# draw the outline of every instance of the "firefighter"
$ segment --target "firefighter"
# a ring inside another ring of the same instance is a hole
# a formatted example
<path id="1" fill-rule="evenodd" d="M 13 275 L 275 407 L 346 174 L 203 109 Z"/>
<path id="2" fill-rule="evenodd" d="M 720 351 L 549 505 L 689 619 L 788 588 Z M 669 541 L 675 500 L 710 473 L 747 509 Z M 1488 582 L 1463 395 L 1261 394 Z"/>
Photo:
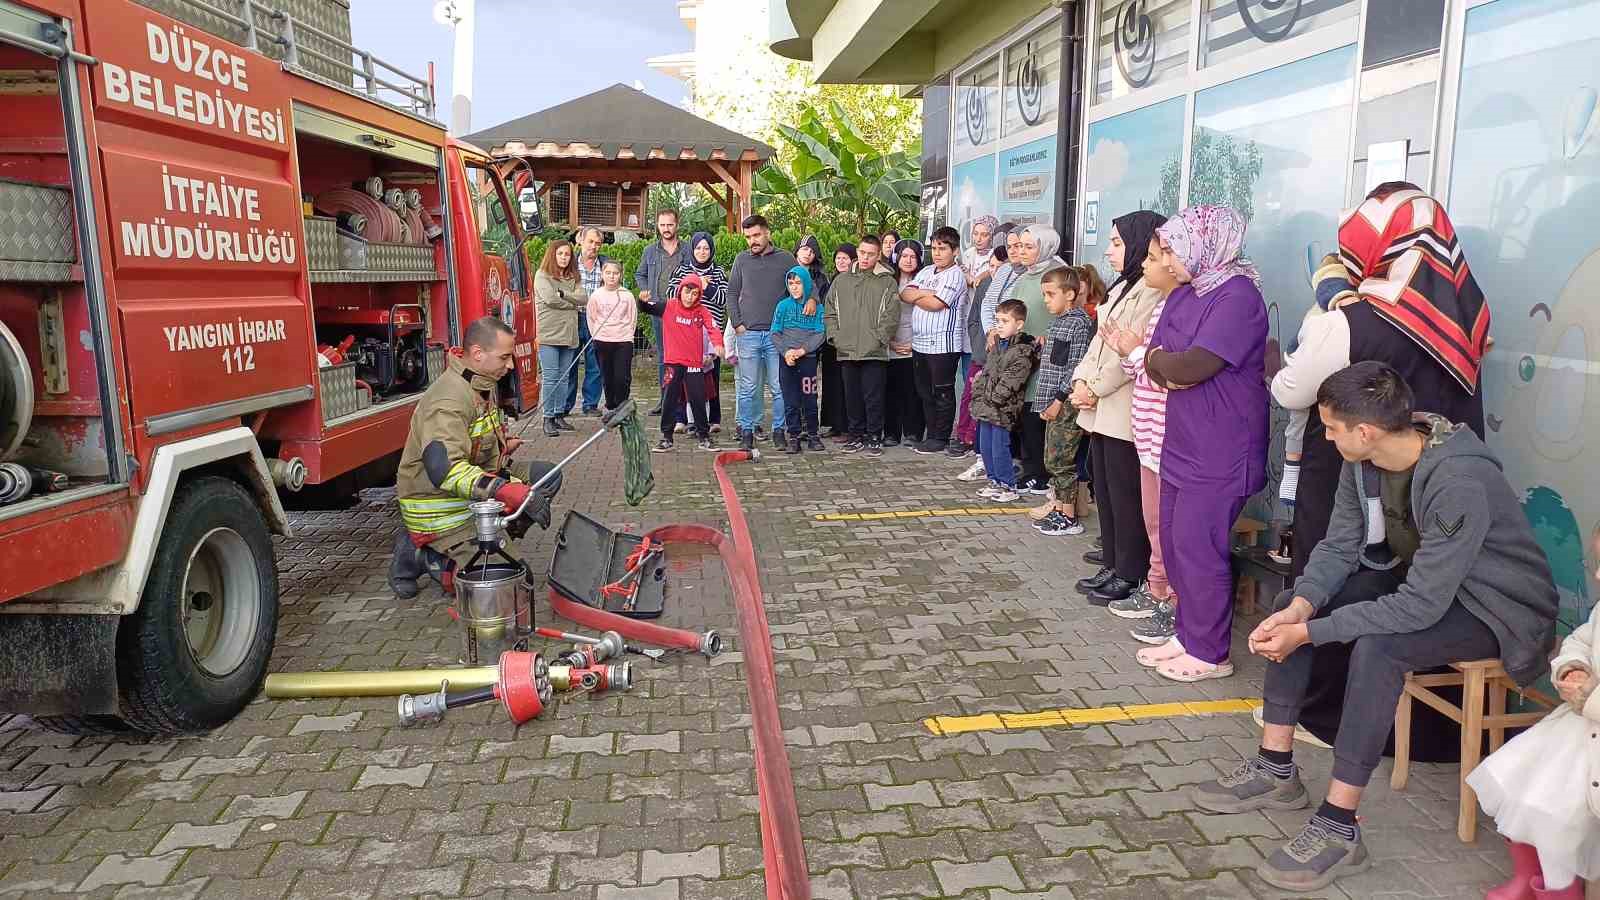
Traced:
<path id="1" fill-rule="evenodd" d="M 453 572 L 476 552 L 475 531 L 468 503 L 493 498 L 513 512 L 529 497 L 530 485 L 554 468 L 550 462 L 532 462 L 526 482 L 511 476 L 507 468 L 521 440 L 506 435 L 505 418 L 499 407 L 496 385 L 514 364 L 514 332 L 493 315 L 472 322 L 465 333 L 464 347 L 448 356 L 447 371 L 429 387 L 416 406 L 397 473 L 397 493 L 404 527 L 396 537 L 388 581 L 398 597 L 408 599 L 418 596 L 418 579 L 425 574 L 437 579 L 448 595 L 453 593 Z M 547 529 L 551 521 L 551 503 L 562 482 L 560 471 L 536 491 L 523 516 L 507 525 L 512 537 L 521 537 L 532 522 Z"/>

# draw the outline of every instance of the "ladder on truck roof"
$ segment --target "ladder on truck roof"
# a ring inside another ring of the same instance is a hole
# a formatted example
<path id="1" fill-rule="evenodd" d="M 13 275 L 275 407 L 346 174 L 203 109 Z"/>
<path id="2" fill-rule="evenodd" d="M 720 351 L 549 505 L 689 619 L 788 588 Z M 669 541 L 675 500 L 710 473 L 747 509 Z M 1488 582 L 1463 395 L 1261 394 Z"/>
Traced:
<path id="1" fill-rule="evenodd" d="M 439 126 L 432 79 L 416 76 L 350 43 L 347 39 L 308 21 L 308 11 L 316 7 L 348 7 L 344 0 L 135 0 L 135 2 L 282 62 L 287 70 L 344 92 L 371 100 Z"/>

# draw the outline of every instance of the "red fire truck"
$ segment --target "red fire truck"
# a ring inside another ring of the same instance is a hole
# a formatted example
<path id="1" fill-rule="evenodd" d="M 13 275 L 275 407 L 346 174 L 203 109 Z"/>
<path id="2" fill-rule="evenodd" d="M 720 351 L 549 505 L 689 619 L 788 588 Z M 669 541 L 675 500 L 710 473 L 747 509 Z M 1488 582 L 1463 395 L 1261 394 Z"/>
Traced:
<path id="1" fill-rule="evenodd" d="M 433 87 L 353 48 L 345 31 L 303 21 L 294 7 L 329 0 L 0 0 L 0 319 L 0 712 L 27 712 L 54 729 L 170 733 L 208 729 L 233 717 L 259 689 L 274 642 L 278 591 L 272 536 L 289 534 L 285 505 L 316 504 L 391 480 L 413 408 L 468 320 L 500 314 L 518 330 L 518 363 L 506 392 L 514 412 L 537 403 L 532 305 L 519 225 L 492 159 L 448 137 L 433 117 Z"/>

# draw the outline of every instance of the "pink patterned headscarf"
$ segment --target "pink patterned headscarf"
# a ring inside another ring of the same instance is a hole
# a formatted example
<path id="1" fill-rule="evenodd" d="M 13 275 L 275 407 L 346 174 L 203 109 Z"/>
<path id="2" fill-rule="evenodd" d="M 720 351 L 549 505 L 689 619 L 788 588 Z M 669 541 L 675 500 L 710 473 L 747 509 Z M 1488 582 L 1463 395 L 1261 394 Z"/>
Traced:
<path id="1" fill-rule="evenodd" d="M 1201 205 L 1184 208 L 1156 231 L 1163 242 L 1180 259 L 1192 278 L 1192 287 L 1202 297 L 1237 275 L 1247 275 L 1259 288 L 1261 280 L 1258 270 L 1241 252 L 1245 240 L 1246 224 L 1242 216 L 1229 206 Z"/>

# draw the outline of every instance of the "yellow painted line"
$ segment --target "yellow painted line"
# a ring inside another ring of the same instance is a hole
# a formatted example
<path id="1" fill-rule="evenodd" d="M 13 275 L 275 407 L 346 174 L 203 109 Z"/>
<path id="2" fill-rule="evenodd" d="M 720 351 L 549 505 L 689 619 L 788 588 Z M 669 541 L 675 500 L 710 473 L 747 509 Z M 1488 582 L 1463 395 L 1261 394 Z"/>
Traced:
<path id="1" fill-rule="evenodd" d="M 958 507 L 917 510 L 902 510 L 875 512 L 841 513 L 820 513 L 812 515 L 815 521 L 849 521 L 922 518 L 929 517 L 1011 515 L 1029 512 L 1027 507 Z"/>
<path id="2" fill-rule="evenodd" d="M 922 724 L 933 734 L 941 736 L 978 731 L 1001 731 L 1185 717 L 1247 713 L 1262 705 L 1260 699 L 1241 698 L 1204 701 L 1113 705 L 1091 708 L 1063 708 L 1030 713 L 986 713 L 967 716 L 937 716 L 924 719 Z"/>

